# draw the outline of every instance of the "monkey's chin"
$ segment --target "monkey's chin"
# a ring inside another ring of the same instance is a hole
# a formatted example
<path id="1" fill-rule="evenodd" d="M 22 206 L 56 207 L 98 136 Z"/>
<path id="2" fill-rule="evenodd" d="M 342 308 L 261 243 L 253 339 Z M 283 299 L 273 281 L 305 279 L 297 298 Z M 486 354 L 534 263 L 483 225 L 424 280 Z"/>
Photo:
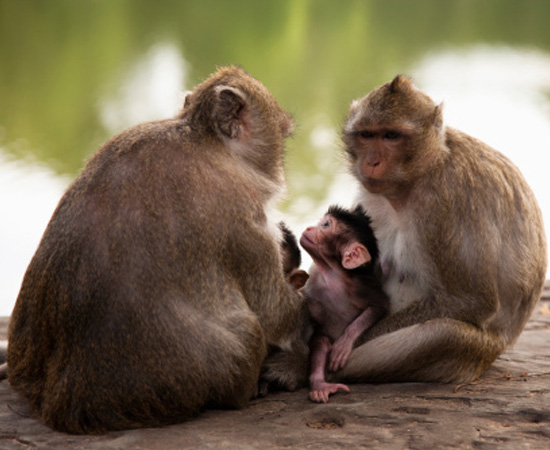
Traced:
<path id="1" fill-rule="evenodd" d="M 363 177 L 362 182 L 363 186 L 371 193 L 375 194 L 379 194 L 385 192 L 388 188 L 388 182 L 385 180 Z"/>
<path id="2" fill-rule="evenodd" d="M 310 250 L 313 246 L 314 245 L 312 241 L 306 235 L 302 234 L 302 235 L 300 238 L 300 244 L 309 254 L 309 248 Z"/>

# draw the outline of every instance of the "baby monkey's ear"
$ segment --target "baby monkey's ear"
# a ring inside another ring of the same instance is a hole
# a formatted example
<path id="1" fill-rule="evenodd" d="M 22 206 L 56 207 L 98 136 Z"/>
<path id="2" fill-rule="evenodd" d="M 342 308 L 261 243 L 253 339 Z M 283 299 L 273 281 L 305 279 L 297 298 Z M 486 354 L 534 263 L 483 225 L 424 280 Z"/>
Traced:
<path id="1" fill-rule="evenodd" d="M 354 269 L 372 260 L 371 256 L 366 247 L 358 242 L 352 242 L 344 247 L 342 254 L 342 259 L 341 263 L 344 268 L 348 270 Z"/>

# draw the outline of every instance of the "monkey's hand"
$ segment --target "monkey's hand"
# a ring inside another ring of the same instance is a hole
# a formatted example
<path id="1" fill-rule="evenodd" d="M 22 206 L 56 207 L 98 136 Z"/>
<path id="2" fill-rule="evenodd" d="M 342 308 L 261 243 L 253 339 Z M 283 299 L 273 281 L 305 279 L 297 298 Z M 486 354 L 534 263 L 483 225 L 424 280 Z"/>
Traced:
<path id="1" fill-rule="evenodd" d="M 349 386 L 342 384 L 330 383 L 323 381 L 319 381 L 312 384 L 309 395 L 310 400 L 314 402 L 321 403 L 328 403 L 330 394 L 334 394 L 340 390 L 350 393 Z"/>
<path id="2" fill-rule="evenodd" d="M 359 336 L 373 324 L 375 320 L 375 313 L 372 307 L 368 307 L 346 328 L 340 337 L 337 338 L 333 344 L 329 357 L 328 370 L 331 372 L 335 372 L 345 367 L 346 363 L 355 343 Z"/>
<path id="3" fill-rule="evenodd" d="M 354 339 L 346 333 L 343 333 L 333 344 L 330 352 L 328 366 L 328 370 L 331 372 L 335 372 L 342 368 L 346 365 L 348 358 L 352 351 L 355 339 Z"/>

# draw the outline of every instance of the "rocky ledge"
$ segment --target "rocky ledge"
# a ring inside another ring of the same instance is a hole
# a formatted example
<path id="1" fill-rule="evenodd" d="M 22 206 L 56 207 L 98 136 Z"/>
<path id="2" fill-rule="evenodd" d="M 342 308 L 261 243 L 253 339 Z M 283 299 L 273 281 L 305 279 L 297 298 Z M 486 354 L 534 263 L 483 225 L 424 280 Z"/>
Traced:
<path id="1" fill-rule="evenodd" d="M 233 449 L 316 448 L 445 449 L 467 448 L 484 449 L 550 449 L 550 285 L 547 285 L 541 301 L 515 346 L 504 353 L 480 380 L 466 385 L 454 385 L 427 383 L 365 384 L 351 385 L 351 393 L 334 395 L 326 406 L 310 403 L 305 389 L 292 393 L 277 393 L 252 402 L 246 409 L 235 411 L 208 411 L 195 420 L 170 427 L 117 432 L 96 436 L 73 436 L 53 431 L 27 415 L 24 403 L 5 381 L 0 383 L 0 449 L 48 448 L 73 449 Z M 5 337 L 8 318 L 0 321 L 0 337 Z"/>

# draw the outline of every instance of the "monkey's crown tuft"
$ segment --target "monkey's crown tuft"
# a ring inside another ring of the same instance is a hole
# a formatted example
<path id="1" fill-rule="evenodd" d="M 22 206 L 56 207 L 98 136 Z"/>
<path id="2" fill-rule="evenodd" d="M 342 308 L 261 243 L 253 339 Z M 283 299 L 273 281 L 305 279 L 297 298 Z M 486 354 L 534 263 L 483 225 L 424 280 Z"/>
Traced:
<path id="1" fill-rule="evenodd" d="M 345 225 L 357 239 L 362 244 L 367 248 L 371 256 L 373 262 L 377 261 L 379 256 L 377 241 L 371 226 L 371 219 L 366 213 L 362 206 L 358 205 L 352 210 L 344 208 L 338 205 L 332 205 L 329 208 L 327 213 Z"/>

